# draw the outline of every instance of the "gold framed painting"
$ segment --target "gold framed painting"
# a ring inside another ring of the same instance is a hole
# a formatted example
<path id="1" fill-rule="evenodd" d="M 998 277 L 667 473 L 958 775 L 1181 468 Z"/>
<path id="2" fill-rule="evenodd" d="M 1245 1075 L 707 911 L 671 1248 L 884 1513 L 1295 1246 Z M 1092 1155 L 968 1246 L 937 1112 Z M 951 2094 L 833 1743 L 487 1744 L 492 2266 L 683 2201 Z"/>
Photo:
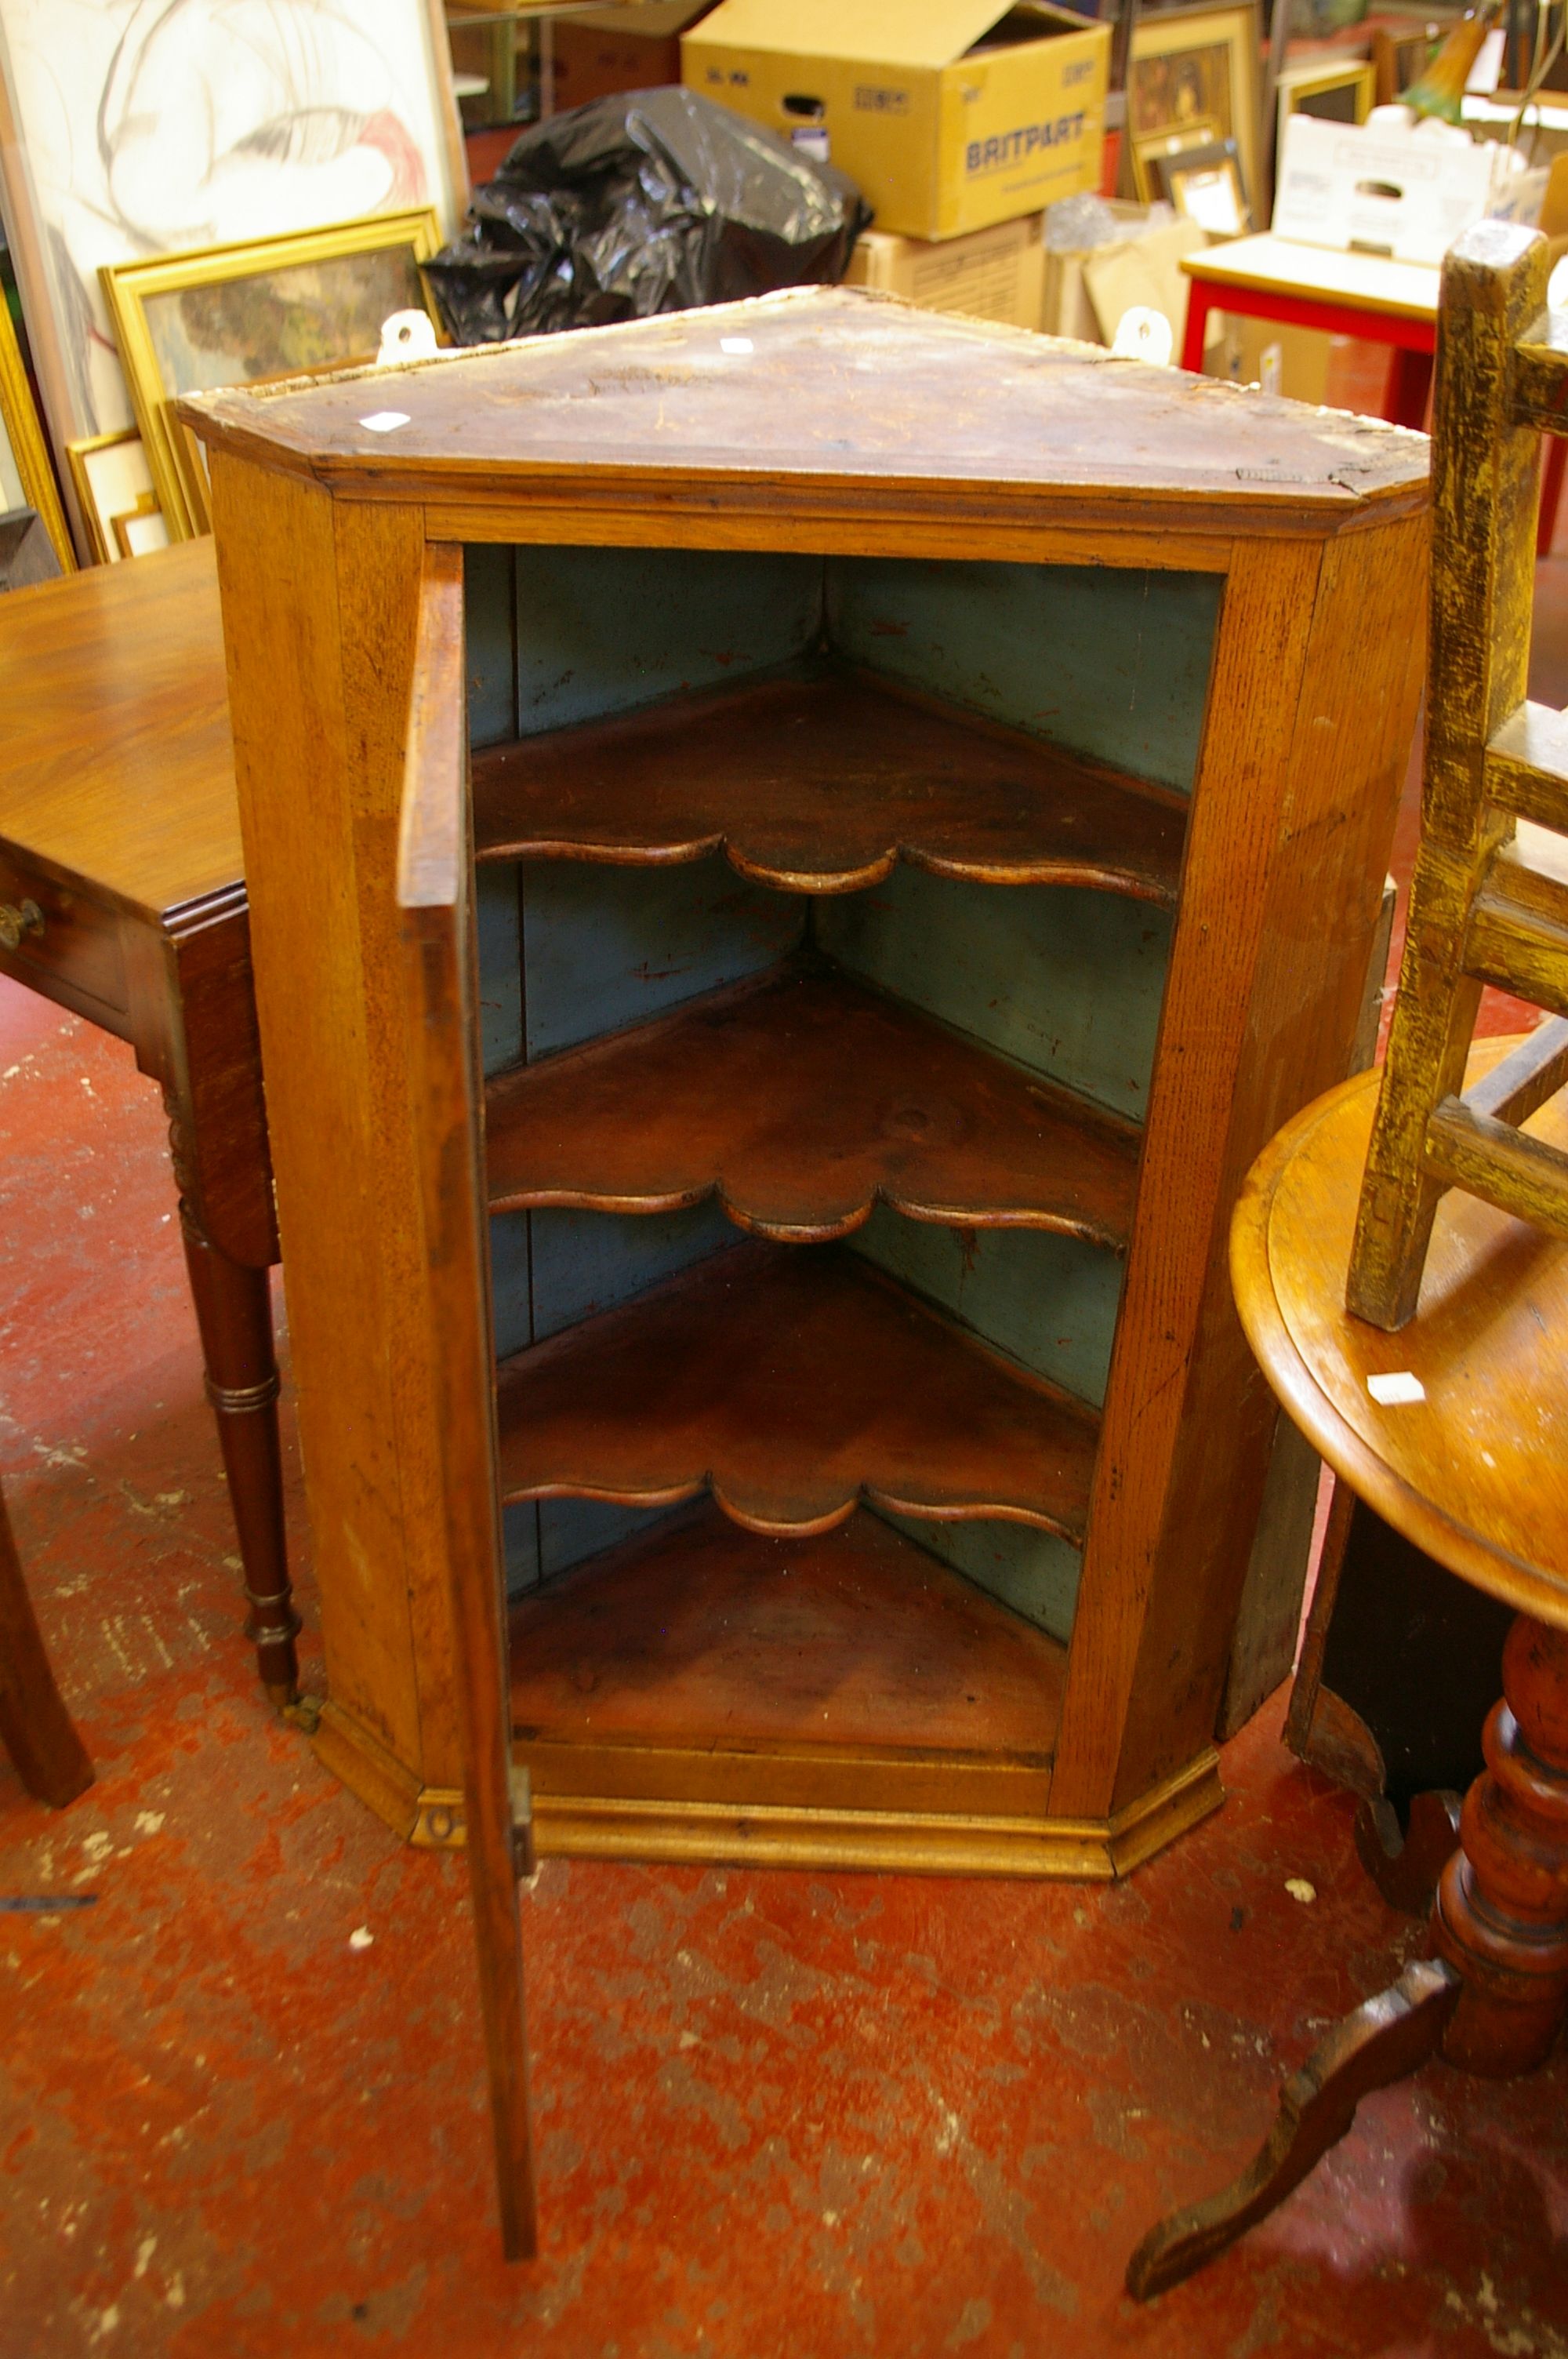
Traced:
<path id="1" fill-rule="evenodd" d="M 76 558 L 16 331 L 4 295 L 0 293 L 0 513 L 28 506 L 38 514 L 64 571 L 75 571 Z"/>
<path id="2" fill-rule="evenodd" d="M 127 428 L 134 417 L 100 283 L 101 266 L 290 232 L 296 228 L 432 205 L 449 234 L 461 223 L 468 196 L 466 153 L 455 99 L 443 0 L 0 0 L 0 203 L 22 298 L 41 407 L 63 469 L 65 442 Z"/>
<path id="3" fill-rule="evenodd" d="M 1231 5 L 1170 8 L 1139 15 L 1130 32 L 1126 74 L 1126 120 L 1135 195 L 1146 204 L 1158 197 L 1155 166 L 1188 149 L 1234 140 L 1245 202 L 1250 208 L 1261 185 L 1260 114 L 1261 49 L 1260 18 L 1255 0 L 1231 0 Z"/>
<path id="4" fill-rule="evenodd" d="M 101 276 L 152 479 L 172 539 L 190 538 L 209 529 L 206 471 L 196 446 L 174 416 L 173 403 L 187 395 L 308 375 L 374 360 L 383 321 L 395 311 L 417 309 L 435 318 L 419 267 L 442 243 L 436 212 L 427 208 L 371 216 L 325 228 L 105 266 Z"/>
<path id="5" fill-rule="evenodd" d="M 1349 125 L 1364 124 L 1375 100 L 1377 73 L 1371 60 L 1342 60 L 1328 58 L 1283 69 L 1275 84 L 1275 154 L 1282 157 L 1286 121 L 1293 112 Z"/>
<path id="6" fill-rule="evenodd" d="M 93 562 L 109 564 L 169 546 L 169 536 L 140 434 L 133 427 L 113 433 L 73 440 L 67 445 L 67 456 L 79 507 Z"/>

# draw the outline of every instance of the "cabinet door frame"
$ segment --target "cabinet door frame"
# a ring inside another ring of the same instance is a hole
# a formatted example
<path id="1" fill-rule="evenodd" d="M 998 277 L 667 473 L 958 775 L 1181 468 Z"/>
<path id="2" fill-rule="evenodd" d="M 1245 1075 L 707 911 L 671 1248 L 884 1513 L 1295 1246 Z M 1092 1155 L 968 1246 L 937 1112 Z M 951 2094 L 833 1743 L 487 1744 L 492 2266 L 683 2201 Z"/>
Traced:
<path id="1" fill-rule="evenodd" d="M 509 2260 L 529 2256 L 537 2246 L 517 1862 L 527 1813 L 513 1776 L 503 1546 L 496 1462 L 492 1329 L 476 998 L 477 960 L 465 681 L 462 549 L 451 544 L 429 544 L 422 570 L 399 832 L 397 893 L 406 984 L 431 1356 L 438 1416 L 439 1481 L 464 1768 L 466 1840 L 485 2033 L 503 2248 Z"/>

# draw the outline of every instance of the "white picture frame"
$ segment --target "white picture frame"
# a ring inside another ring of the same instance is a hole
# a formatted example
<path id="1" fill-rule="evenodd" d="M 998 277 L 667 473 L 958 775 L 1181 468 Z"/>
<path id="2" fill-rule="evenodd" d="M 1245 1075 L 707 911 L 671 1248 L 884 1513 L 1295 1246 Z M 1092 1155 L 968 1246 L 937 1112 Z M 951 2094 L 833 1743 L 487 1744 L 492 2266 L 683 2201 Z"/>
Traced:
<path id="1" fill-rule="evenodd" d="M 71 476 L 94 563 L 110 563 L 170 545 L 170 538 L 141 436 L 134 428 L 70 443 L 68 451 Z"/>
<path id="2" fill-rule="evenodd" d="M 467 202 L 467 178 L 442 0 L 0 0 L 0 195 L 44 402 L 57 447 L 127 429 L 135 416 L 99 281 L 101 266 L 433 204 L 444 236 L 454 233 Z"/>

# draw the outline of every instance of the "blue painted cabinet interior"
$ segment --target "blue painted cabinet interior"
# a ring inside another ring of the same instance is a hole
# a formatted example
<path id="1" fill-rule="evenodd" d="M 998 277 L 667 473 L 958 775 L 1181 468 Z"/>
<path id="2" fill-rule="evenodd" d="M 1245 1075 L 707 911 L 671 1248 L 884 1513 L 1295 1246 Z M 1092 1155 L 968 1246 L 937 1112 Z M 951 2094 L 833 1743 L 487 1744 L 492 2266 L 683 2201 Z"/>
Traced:
<path id="1" fill-rule="evenodd" d="M 820 649 L 1184 794 L 1195 776 L 1221 585 L 1213 577 L 1029 565 L 549 547 L 468 552 L 469 727 L 475 746 L 548 732 L 773 669 Z M 1009 1061 L 1137 1121 L 1147 1104 L 1173 921 L 1152 906 L 1095 891 L 966 884 L 903 866 L 865 894 L 811 897 L 775 893 L 741 879 L 721 856 L 668 868 L 541 862 L 481 866 L 477 893 L 481 1039 L 487 1073 L 631 1026 L 772 966 L 807 939 L 865 983 L 914 1005 Z M 854 1249 L 1005 1355 L 1098 1405 L 1103 1398 L 1120 1294 L 1121 1261 L 1108 1250 L 1034 1229 L 951 1229 L 909 1221 L 881 1208 L 851 1241 Z M 491 1227 L 498 1350 L 503 1357 L 644 1289 L 734 1240 L 724 1215 L 712 1204 L 646 1218 L 552 1210 L 497 1216 Z M 1074 1548 L 1027 1526 L 988 1521 L 899 1523 L 909 1538 L 1062 1641 L 1070 1635 L 1079 1563 Z M 656 1516 L 568 1499 L 506 1510 L 508 1579 L 514 1590 L 565 1571 Z"/>

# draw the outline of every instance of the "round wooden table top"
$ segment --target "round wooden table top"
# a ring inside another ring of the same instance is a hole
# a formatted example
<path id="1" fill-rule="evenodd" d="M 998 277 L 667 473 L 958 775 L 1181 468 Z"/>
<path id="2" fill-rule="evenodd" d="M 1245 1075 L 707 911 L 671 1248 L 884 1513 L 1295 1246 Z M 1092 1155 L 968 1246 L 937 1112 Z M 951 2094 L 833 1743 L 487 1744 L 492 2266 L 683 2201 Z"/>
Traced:
<path id="1" fill-rule="evenodd" d="M 1454 1189 L 1440 1203 L 1415 1319 L 1390 1334 L 1346 1314 L 1345 1282 L 1379 1076 L 1368 1071 L 1314 1103 L 1279 1134 L 1251 1170 L 1237 1207 L 1230 1239 L 1231 1275 L 1242 1325 L 1273 1391 L 1324 1458 L 1387 1523 L 1467 1582 L 1545 1622 L 1568 1627 L 1568 1245 Z M 1568 1092 L 1530 1118 L 1528 1131 L 1568 1149 Z M 1487 1040 L 1471 1057 L 1473 1079 L 1516 1043 Z M 1413 1397 L 1378 1401 L 1368 1378 L 1405 1377 L 1392 1391 Z"/>

